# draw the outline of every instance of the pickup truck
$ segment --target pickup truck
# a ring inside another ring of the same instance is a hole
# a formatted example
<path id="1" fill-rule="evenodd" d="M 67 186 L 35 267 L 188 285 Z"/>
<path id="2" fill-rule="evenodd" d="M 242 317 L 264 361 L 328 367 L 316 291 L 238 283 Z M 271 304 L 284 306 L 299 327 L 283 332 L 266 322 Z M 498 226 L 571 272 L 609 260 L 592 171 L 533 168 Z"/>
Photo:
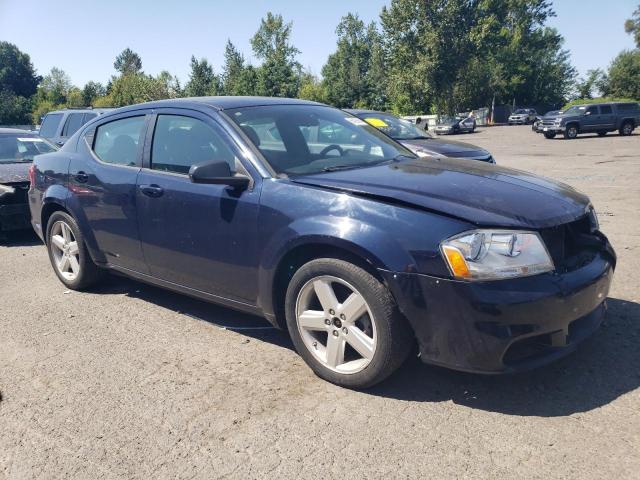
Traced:
<path id="1" fill-rule="evenodd" d="M 600 136 L 605 136 L 608 132 L 617 131 L 624 136 L 631 135 L 633 131 L 640 123 L 640 104 L 636 102 L 626 102 L 624 103 L 605 103 L 599 104 L 577 105 L 571 107 L 556 116 L 545 115 L 538 126 L 538 132 L 543 133 L 547 139 L 552 139 L 558 134 L 563 134 L 565 139 L 575 139 L 579 134 L 588 133 L 596 133 Z"/>

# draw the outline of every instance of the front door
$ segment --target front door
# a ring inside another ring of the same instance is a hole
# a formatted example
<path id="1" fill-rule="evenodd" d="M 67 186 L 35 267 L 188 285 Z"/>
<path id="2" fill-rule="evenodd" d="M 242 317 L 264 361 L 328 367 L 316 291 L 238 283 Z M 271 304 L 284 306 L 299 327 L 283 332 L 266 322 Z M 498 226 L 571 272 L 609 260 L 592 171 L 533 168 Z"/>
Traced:
<path id="1" fill-rule="evenodd" d="M 587 108 L 582 118 L 580 129 L 584 132 L 589 132 L 598 131 L 601 127 L 601 121 L 600 114 L 598 106 L 593 105 L 588 107 Z"/>
<path id="2" fill-rule="evenodd" d="M 83 229 L 90 244 L 103 254 L 107 263 L 139 272 L 147 273 L 147 267 L 142 255 L 138 230 L 136 203 L 136 181 L 141 165 L 146 126 L 146 116 L 144 111 L 137 111 L 115 117 L 91 127 L 79 140 L 78 155 L 70 155 L 71 159 L 69 170 L 69 189 L 74 193 L 69 197 L 70 207 L 77 216 L 77 220 L 88 227 Z"/>
<path id="3" fill-rule="evenodd" d="M 233 142 L 216 121 L 203 113 L 179 109 L 159 109 L 153 120 L 153 133 L 145 148 L 145 165 L 138 177 L 137 200 L 142 247 L 151 275 L 159 279 L 203 292 L 253 304 L 257 297 L 257 221 L 259 202 L 259 184 L 252 184 L 248 190 L 238 191 L 224 185 L 195 184 L 191 182 L 188 173 L 191 166 L 218 160 L 228 161 L 232 172 L 245 169 L 240 160 L 241 155 Z"/>

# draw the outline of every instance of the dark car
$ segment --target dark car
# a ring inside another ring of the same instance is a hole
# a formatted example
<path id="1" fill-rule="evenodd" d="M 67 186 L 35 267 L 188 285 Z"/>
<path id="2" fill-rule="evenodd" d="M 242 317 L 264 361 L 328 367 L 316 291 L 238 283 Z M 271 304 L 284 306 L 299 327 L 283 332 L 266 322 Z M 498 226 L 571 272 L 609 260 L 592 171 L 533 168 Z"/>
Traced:
<path id="1" fill-rule="evenodd" d="M 53 152 L 58 148 L 31 132 L 17 129 L 0 128 L 0 236 L 9 231 L 30 228 L 30 214 L 27 199 L 27 193 L 29 185 L 28 171 L 34 156 L 38 154 Z"/>
<path id="2" fill-rule="evenodd" d="M 43 118 L 38 133 L 42 137 L 60 146 L 64 145 L 67 139 L 70 137 L 83 125 L 103 114 L 113 110 L 113 108 L 95 108 L 88 107 L 86 108 L 72 108 L 53 111 L 46 114 Z"/>
<path id="3" fill-rule="evenodd" d="M 536 116 L 536 118 L 532 125 L 532 130 L 537 133 L 543 133 L 543 121 L 545 117 L 552 118 L 562 114 L 561 110 L 548 111 L 548 112 L 541 116 Z"/>
<path id="4" fill-rule="evenodd" d="M 471 160 L 477 160 L 492 163 L 496 162 L 488 151 L 474 145 L 457 141 L 440 139 L 421 129 L 411 122 L 388 113 L 366 110 L 345 110 L 350 113 L 357 116 L 385 133 L 409 149 L 418 156 L 443 156 L 453 158 L 463 158 Z"/>
<path id="5" fill-rule="evenodd" d="M 537 114 L 536 110 L 531 108 L 525 108 L 523 109 L 517 109 L 509 116 L 508 121 L 508 125 L 516 125 L 518 124 L 523 125 L 532 123 L 535 121 Z"/>
<path id="6" fill-rule="evenodd" d="M 34 229 L 46 243 L 54 271 L 67 288 L 84 289 L 98 281 L 107 270 L 267 318 L 274 326 L 287 327 L 297 351 L 319 376 L 337 384 L 359 388 L 376 384 L 400 366 L 416 341 L 423 361 L 456 369 L 486 373 L 513 372 L 532 368 L 569 353 L 601 324 L 616 257 L 601 231 L 588 198 L 564 184 L 489 164 L 454 159 L 422 160 L 381 132 L 346 112 L 309 101 L 253 97 L 207 97 L 156 102 L 123 108 L 103 116 L 78 131 L 59 152 L 36 157 L 29 197 Z"/>
<path id="7" fill-rule="evenodd" d="M 447 115 L 438 117 L 434 131 L 437 135 L 468 133 L 474 133 L 476 128 L 476 123 L 475 118 L 471 117 L 455 116 L 445 116 Z"/>
<path id="8" fill-rule="evenodd" d="M 573 139 L 583 133 L 596 133 L 600 136 L 605 136 L 608 132 L 617 131 L 623 136 L 631 135 L 633 131 L 640 123 L 640 104 L 635 102 L 611 103 L 580 105 L 573 106 L 555 116 L 547 114 L 541 123 L 542 132 L 546 138 L 551 139 L 558 134 L 563 134 L 565 139 Z"/>

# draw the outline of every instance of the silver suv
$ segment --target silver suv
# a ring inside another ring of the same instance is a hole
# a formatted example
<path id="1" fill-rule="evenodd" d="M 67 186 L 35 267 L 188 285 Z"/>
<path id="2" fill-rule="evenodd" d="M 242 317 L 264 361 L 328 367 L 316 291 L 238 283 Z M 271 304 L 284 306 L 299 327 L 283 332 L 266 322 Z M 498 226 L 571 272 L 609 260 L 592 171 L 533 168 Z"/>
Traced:
<path id="1" fill-rule="evenodd" d="M 39 131 L 39 135 L 60 146 L 64 145 L 67 139 L 71 136 L 83 125 L 100 115 L 112 110 L 112 108 L 73 108 L 48 112 L 43 119 Z"/>

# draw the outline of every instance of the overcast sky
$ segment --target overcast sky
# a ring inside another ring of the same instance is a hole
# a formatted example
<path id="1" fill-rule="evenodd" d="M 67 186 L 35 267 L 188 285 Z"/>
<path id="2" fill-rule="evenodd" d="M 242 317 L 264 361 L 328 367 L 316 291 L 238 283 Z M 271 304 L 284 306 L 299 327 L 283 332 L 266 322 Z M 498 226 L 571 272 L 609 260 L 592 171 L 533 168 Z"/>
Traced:
<path id="1" fill-rule="evenodd" d="M 388 4 L 389 0 L 324 0 L 317 2 L 298 0 L 184 0 L 180 1 L 152 0 L 0 0 L 0 39 L 15 44 L 29 55 L 40 74 L 46 74 L 54 65 L 69 73 L 74 84 L 81 86 L 91 79 L 105 83 L 113 73 L 113 61 L 119 52 L 128 46 L 141 55 L 145 72 L 154 74 L 167 69 L 184 83 L 188 79 L 190 55 L 209 58 L 218 73 L 222 65 L 224 46 L 228 37 L 252 61 L 249 40 L 258 28 L 261 18 L 270 10 L 293 22 L 293 43 L 301 51 L 300 62 L 318 75 L 327 57 L 335 48 L 335 28 L 340 18 L 350 11 L 357 12 L 366 22 L 377 19 L 383 5 Z M 566 47 L 571 51 L 573 63 L 582 75 L 590 68 L 605 68 L 620 51 L 634 46 L 630 35 L 625 34 L 623 24 L 637 6 L 640 0 L 555 0 L 554 5 L 558 16 L 550 21 L 566 38 Z"/>

